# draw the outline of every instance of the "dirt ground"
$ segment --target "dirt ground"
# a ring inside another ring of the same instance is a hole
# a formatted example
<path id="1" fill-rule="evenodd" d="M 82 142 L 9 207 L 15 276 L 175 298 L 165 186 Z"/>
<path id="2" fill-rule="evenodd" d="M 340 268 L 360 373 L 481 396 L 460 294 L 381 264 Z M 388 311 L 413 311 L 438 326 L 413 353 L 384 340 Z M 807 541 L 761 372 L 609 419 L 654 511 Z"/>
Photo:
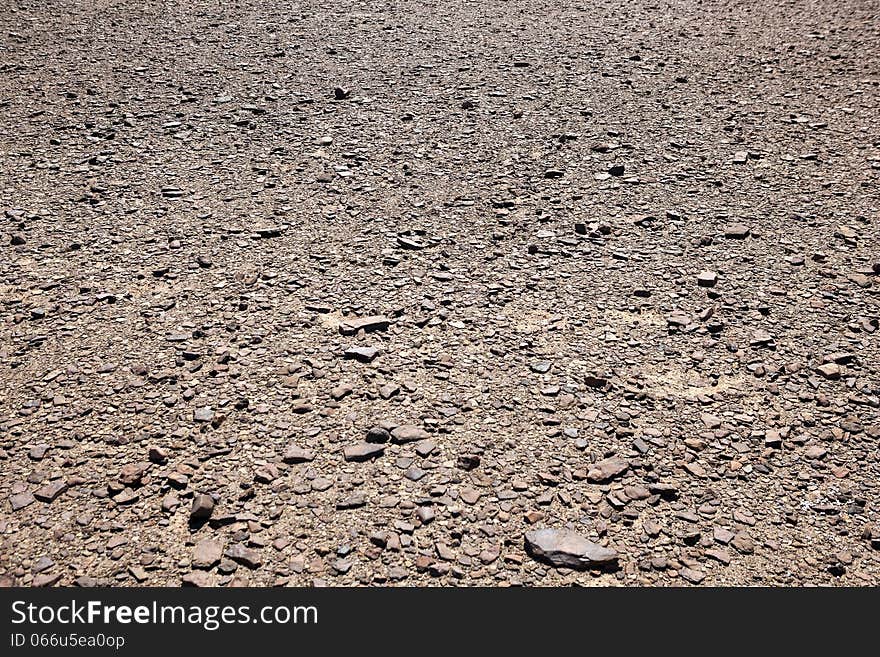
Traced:
<path id="1" fill-rule="evenodd" d="M 7 0 L 0 9 L 0 578 L 5 585 L 221 586 L 880 585 L 878 306 L 880 286 L 880 4 L 877 0 L 608 2 L 434 0 L 303 2 Z"/>

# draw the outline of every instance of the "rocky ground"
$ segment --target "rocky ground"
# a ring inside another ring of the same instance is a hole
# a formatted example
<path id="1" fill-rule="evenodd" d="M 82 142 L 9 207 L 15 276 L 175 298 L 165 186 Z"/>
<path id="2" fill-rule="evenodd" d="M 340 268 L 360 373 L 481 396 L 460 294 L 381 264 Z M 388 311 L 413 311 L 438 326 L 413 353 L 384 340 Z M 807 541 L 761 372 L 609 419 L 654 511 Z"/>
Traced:
<path id="1" fill-rule="evenodd" d="M 878 310 L 880 299 L 880 3 L 874 0 L 609 2 L 432 0 L 305 2 L 9 0 L 0 11 L 0 502 L 0 580 L 7 585 L 794 585 L 880 585 Z"/>

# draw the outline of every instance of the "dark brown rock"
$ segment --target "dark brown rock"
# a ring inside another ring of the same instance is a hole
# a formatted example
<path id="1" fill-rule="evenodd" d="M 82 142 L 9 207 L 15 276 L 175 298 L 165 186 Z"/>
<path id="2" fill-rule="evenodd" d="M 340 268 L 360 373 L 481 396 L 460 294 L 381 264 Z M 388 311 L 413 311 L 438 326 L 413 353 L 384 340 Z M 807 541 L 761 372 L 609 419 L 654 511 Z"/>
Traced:
<path id="1" fill-rule="evenodd" d="M 190 512 L 190 519 L 195 521 L 208 519 L 213 512 L 215 504 L 213 499 L 210 495 L 204 494 L 197 494 L 193 499 L 193 501 Z"/>

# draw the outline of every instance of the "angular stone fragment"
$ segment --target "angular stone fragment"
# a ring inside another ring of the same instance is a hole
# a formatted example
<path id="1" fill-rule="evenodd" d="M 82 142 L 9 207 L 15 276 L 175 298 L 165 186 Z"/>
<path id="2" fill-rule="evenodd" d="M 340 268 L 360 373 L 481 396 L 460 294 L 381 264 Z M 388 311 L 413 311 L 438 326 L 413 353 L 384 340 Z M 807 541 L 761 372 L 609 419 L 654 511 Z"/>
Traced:
<path id="1" fill-rule="evenodd" d="M 204 494 L 197 494 L 193 499 L 193 503 L 191 508 L 190 515 L 191 520 L 203 520 L 209 518 L 213 511 L 215 504 L 213 499 L 210 495 Z"/>
<path id="2" fill-rule="evenodd" d="M 744 224 L 740 223 L 734 223 L 732 224 L 728 224 L 724 229 L 724 234 L 727 239 L 746 239 L 750 234 L 750 228 Z"/>
<path id="3" fill-rule="evenodd" d="M 283 457 L 283 462 L 293 464 L 313 461 L 315 457 L 313 451 L 302 448 L 294 443 L 290 443 L 285 450 Z"/>
<path id="4" fill-rule="evenodd" d="M 284 230 L 283 227 L 277 226 L 264 226 L 256 228 L 254 232 L 258 238 L 266 239 L 271 238 L 280 237 Z"/>
<path id="5" fill-rule="evenodd" d="M 259 568 L 262 562 L 259 553 L 255 550 L 248 548 L 241 544 L 235 544 L 227 549 L 223 554 L 230 559 L 251 569 Z"/>
<path id="6" fill-rule="evenodd" d="M 167 462 L 168 458 L 167 452 L 163 448 L 156 446 L 151 446 L 148 451 L 148 456 L 149 460 L 153 463 L 159 464 L 163 464 Z"/>
<path id="7" fill-rule="evenodd" d="M 223 544 L 221 540 L 207 539 L 203 539 L 196 544 L 193 549 L 191 561 L 193 567 L 198 568 L 209 569 L 220 562 L 223 552 Z"/>
<path id="8" fill-rule="evenodd" d="M 525 535 L 525 548 L 528 554 L 538 560 L 559 568 L 563 567 L 578 570 L 584 570 L 592 568 L 602 568 L 614 565 L 618 559 L 618 553 L 614 550 L 600 545 L 590 541 L 578 533 L 568 529 L 548 529 L 532 530 Z"/>
<path id="9" fill-rule="evenodd" d="M 472 505 L 476 504 L 479 500 L 482 495 L 480 491 L 472 488 L 467 487 L 461 489 L 459 493 L 461 500 L 467 504 Z"/>
<path id="10" fill-rule="evenodd" d="M 699 584 L 705 579 L 706 575 L 701 571 L 689 568 L 682 568 L 679 572 L 680 576 L 687 581 L 693 584 Z"/>
<path id="11" fill-rule="evenodd" d="M 436 444 L 430 439 L 426 439 L 421 441 L 416 444 L 414 448 L 417 454 L 423 458 L 428 456 L 433 453 L 436 448 Z"/>
<path id="12" fill-rule="evenodd" d="M 51 586 L 58 582 L 62 577 L 62 573 L 59 572 L 55 573 L 41 573 L 35 576 L 32 582 L 31 586 L 38 588 Z"/>
<path id="13" fill-rule="evenodd" d="M 366 332 L 383 331 L 387 329 L 389 325 L 389 319 L 385 316 L 379 314 L 374 316 L 369 316 L 353 318 L 346 318 L 341 321 L 339 325 L 339 332 L 344 335 L 353 335 L 362 329 Z"/>
<path id="14" fill-rule="evenodd" d="M 339 500 L 336 504 L 336 508 L 339 510 L 348 510 L 362 507 L 366 505 L 366 500 L 363 494 L 355 494 Z"/>
<path id="15" fill-rule="evenodd" d="M 195 410 L 193 414 L 193 419 L 197 422 L 211 422 L 214 417 L 214 412 L 211 408 L 207 407 L 202 407 Z"/>
<path id="16" fill-rule="evenodd" d="M 350 384 L 341 384 L 334 387 L 330 392 L 331 398 L 337 401 L 341 400 L 353 392 L 353 386 Z"/>
<path id="17" fill-rule="evenodd" d="M 387 384 L 380 387 L 379 390 L 380 397 L 384 399 L 389 399 L 395 396 L 399 393 L 400 389 L 398 385 L 392 384 Z"/>
<path id="18" fill-rule="evenodd" d="M 120 472 L 119 480 L 123 485 L 131 486 L 139 484 L 143 475 L 149 470 L 152 464 L 148 462 L 139 462 L 131 464 L 127 464 L 123 466 Z"/>
<path id="19" fill-rule="evenodd" d="M 718 276 L 717 273 L 710 271 L 704 271 L 697 275 L 697 282 L 700 287 L 711 287 L 715 286 L 718 280 Z"/>
<path id="20" fill-rule="evenodd" d="M 691 317 L 682 311 L 678 310 L 667 315 L 666 319 L 668 326 L 683 327 L 688 326 L 692 321 Z"/>
<path id="21" fill-rule="evenodd" d="M 368 363 L 374 360 L 379 355 L 379 349 L 375 347 L 349 347 L 344 353 L 345 359 L 353 359 L 361 362 Z"/>
<path id="22" fill-rule="evenodd" d="M 588 471 L 587 476 L 588 481 L 599 483 L 609 481 L 623 473 L 629 468 L 629 462 L 617 457 L 612 457 L 603 460 L 591 465 Z"/>
<path id="23" fill-rule="evenodd" d="M 344 447 L 343 450 L 344 460 L 351 462 L 360 462 L 369 460 L 375 458 L 384 454 L 385 448 L 383 445 L 366 442 L 356 444 Z"/>
<path id="24" fill-rule="evenodd" d="M 849 352 L 836 352 L 830 354 L 824 355 L 822 359 L 824 363 L 834 362 L 840 365 L 845 365 L 855 361 L 855 355 Z"/>
<path id="25" fill-rule="evenodd" d="M 182 586 L 203 587 L 212 587 L 214 582 L 213 578 L 209 573 L 202 571 L 193 571 L 182 576 L 181 580 Z"/>
<path id="26" fill-rule="evenodd" d="M 422 241 L 407 237 L 403 236 L 397 236 L 397 245 L 403 249 L 410 250 L 420 250 L 425 248 L 426 244 Z"/>
<path id="27" fill-rule="evenodd" d="M 391 433 L 383 427 L 373 427 L 367 432 L 366 441 L 370 443 L 387 443 L 391 438 Z"/>
<path id="28" fill-rule="evenodd" d="M 311 486 L 312 490 L 319 491 L 324 491 L 332 487 L 333 483 L 331 480 L 323 477 L 318 477 L 311 481 Z"/>
<path id="29" fill-rule="evenodd" d="M 831 362 L 829 363 L 824 363 L 816 368 L 817 372 L 827 379 L 834 380 L 841 378 L 841 367 L 835 363 Z"/>
<path id="30" fill-rule="evenodd" d="M 127 488 L 111 498 L 118 505 L 129 505 L 139 500 L 140 496 L 136 491 L 129 488 Z"/>
<path id="31" fill-rule="evenodd" d="M 41 556 L 34 564 L 32 568 L 33 572 L 37 573 L 42 572 L 50 568 L 56 564 L 50 557 L 45 556 Z"/>
<path id="32" fill-rule="evenodd" d="M 50 503 L 66 491 L 68 490 L 68 484 L 62 480 L 58 479 L 58 480 L 53 481 L 36 490 L 33 494 L 35 498 L 43 502 Z"/>
<path id="33" fill-rule="evenodd" d="M 722 419 L 715 415 L 708 413 L 703 413 L 700 417 L 701 420 L 706 427 L 710 429 L 714 429 L 719 428 L 722 424 Z"/>
<path id="34" fill-rule="evenodd" d="M 420 427 L 413 425 L 403 425 L 397 427 L 391 431 L 391 438 L 392 442 L 400 444 L 418 441 L 428 438 L 430 434 Z"/>
<path id="35" fill-rule="evenodd" d="M 17 511 L 29 505 L 35 501 L 35 498 L 33 494 L 29 492 L 24 492 L 10 496 L 9 500 L 13 511 Z"/>
<path id="36" fill-rule="evenodd" d="M 608 383 L 608 378 L 604 376 L 598 375 L 586 375 L 584 378 L 584 382 L 588 387 L 595 388 L 601 388 L 605 387 Z"/>
<path id="37" fill-rule="evenodd" d="M 714 548 L 710 549 L 706 549 L 705 555 L 716 560 L 725 565 L 729 565 L 732 559 L 729 552 L 725 550 L 718 548 Z"/>

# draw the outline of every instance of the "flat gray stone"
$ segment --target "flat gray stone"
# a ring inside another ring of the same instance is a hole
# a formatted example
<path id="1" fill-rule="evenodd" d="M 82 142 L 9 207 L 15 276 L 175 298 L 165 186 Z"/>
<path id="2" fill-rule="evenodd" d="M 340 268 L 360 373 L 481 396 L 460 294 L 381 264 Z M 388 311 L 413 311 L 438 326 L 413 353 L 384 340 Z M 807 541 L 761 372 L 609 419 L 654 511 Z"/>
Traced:
<path id="1" fill-rule="evenodd" d="M 223 545 L 222 541 L 210 539 L 203 539 L 194 546 L 192 556 L 192 567 L 199 568 L 209 569 L 220 562 L 223 552 Z"/>
<path id="2" fill-rule="evenodd" d="M 365 442 L 347 446 L 343 448 L 343 455 L 345 460 L 351 462 L 359 462 L 366 461 L 384 454 L 385 447 L 380 444 Z"/>
<path id="3" fill-rule="evenodd" d="M 391 431 L 391 436 L 392 442 L 400 444 L 419 441 L 430 437 L 429 433 L 420 427 L 413 425 L 403 425 L 397 427 Z"/>
<path id="4" fill-rule="evenodd" d="M 525 536 L 525 547 L 528 554 L 538 560 L 556 567 L 562 567 L 582 570 L 612 566 L 617 562 L 618 554 L 615 550 L 602 546 L 591 541 L 576 532 L 566 529 L 547 529 L 529 531 Z"/>
<path id="5" fill-rule="evenodd" d="M 251 569 L 259 568 L 262 562 L 259 553 L 255 550 L 248 548 L 241 544 L 236 544 L 227 549 L 224 553 L 224 556 Z"/>
<path id="6" fill-rule="evenodd" d="M 68 486 L 63 480 L 55 480 L 33 492 L 35 498 L 46 503 L 50 503 L 63 493 L 68 490 Z"/>
<path id="7" fill-rule="evenodd" d="M 12 495 L 9 499 L 13 511 L 17 511 L 29 505 L 35 501 L 35 498 L 33 494 L 29 492 L 19 493 L 21 494 Z"/>
<path id="8" fill-rule="evenodd" d="M 341 321 L 339 325 L 339 331 L 344 335 L 353 335 L 362 329 L 366 332 L 383 331 L 387 329 L 389 325 L 389 319 L 382 315 L 376 315 L 357 318 L 347 318 Z"/>
<path id="9" fill-rule="evenodd" d="M 298 463 L 309 462 L 314 459 L 314 454 L 312 451 L 302 448 L 295 444 L 291 443 L 286 449 L 283 455 L 284 462 L 292 464 Z"/>
<path id="10" fill-rule="evenodd" d="M 612 457 L 598 462 L 592 465 L 588 470 L 587 477 L 590 482 L 599 483 L 609 481 L 623 473 L 629 468 L 629 463 L 626 461 L 617 457 Z"/>

